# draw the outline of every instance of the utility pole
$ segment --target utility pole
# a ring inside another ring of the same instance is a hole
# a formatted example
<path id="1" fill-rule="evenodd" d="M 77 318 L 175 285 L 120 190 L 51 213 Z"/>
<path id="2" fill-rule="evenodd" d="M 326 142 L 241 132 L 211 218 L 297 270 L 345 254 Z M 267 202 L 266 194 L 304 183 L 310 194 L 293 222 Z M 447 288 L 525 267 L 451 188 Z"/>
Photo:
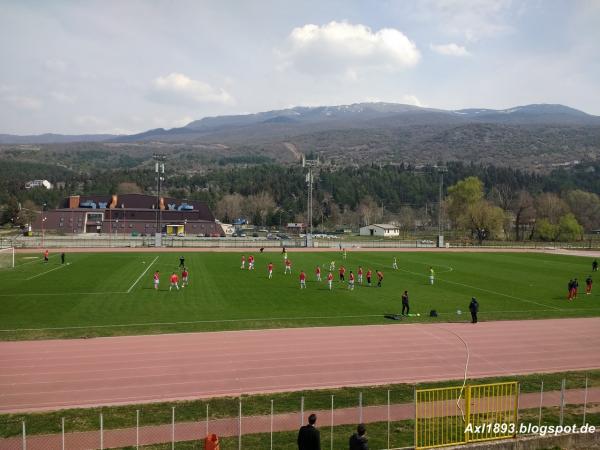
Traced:
<path id="1" fill-rule="evenodd" d="M 437 170 L 440 177 L 439 180 L 439 188 L 438 211 L 438 234 L 437 247 L 444 247 L 443 236 L 442 213 L 443 183 L 444 175 L 447 171 L 447 167 L 443 166 L 438 166 Z"/>
<path id="2" fill-rule="evenodd" d="M 161 185 L 165 178 L 164 177 L 165 169 L 164 162 L 166 159 L 166 155 L 154 154 L 153 158 L 155 161 L 155 171 L 157 184 L 156 207 L 156 220 L 155 243 L 155 247 L 160 247 L 162 238 L 161 215 L 160 201 Z"/>

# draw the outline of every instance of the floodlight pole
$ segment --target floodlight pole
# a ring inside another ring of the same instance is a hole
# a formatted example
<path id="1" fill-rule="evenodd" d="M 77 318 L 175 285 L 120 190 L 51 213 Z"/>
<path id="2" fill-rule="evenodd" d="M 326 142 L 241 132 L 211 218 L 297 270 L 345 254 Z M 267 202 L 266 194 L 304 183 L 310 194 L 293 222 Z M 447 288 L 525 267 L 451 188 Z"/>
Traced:
<path id="1" fill-rule="evenodd" d="M 319 163 L 319 159 L 313 160 L 306 160 L 303 155 L 302 162 L 303 167 L 308 167 L 308 172 L 306 176 L 306 182 L 308 186 L 307 210 L 307 216 L 308 224 L 306 228 L 307 235 L 306 238 L 306 246 L 312 246 L 313 222 L 313 183 L 314 179 L 313 172 L 313 168 L 318 167 Z"/>
<path id="2" fill-rule="evenodd" d="M 438 246 L 441 246 L 442 242 L 443 229 L 442 222 L 442 205 L 443 187 L 444 173 L 447 172 L 447 167 L 443 166 L 436 168 L 440 176 L 439 183 L 439 188 L 438 211 Z"/>
<path id="3" fill-rule="evenodd" d="M 156 217 L 156 233 L 159 233 L 162 237 L 161 220 L 160 196 L 161 188 L 161 182 L 164 181 L 164 175 L 165 171 L 164 162 L 166 159 L 165 155 L 154 154 L 153 157 L 155 161 L 155 171 L 157 183 L 157 187 L 156 206 L 157 210 Z"/>

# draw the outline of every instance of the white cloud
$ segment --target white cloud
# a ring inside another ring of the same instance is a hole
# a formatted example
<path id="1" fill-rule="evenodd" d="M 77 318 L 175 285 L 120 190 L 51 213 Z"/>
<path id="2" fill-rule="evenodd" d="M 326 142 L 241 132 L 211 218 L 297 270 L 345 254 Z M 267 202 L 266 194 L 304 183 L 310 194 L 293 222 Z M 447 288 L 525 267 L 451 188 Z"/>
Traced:
<path id="1" fill-rule="evenodd" d="M 81 115 L 77 116 L 73 119 L 76 124 L 80 126 L 94 129 L 98 129 L 98 127 L 104 127 L 108 125 L 107 121 L 103 119 L 93 115 Z"/>
<path id="2" fill-rule="evenodd" d="M 419 20 L 433 23 L 442 31 L 449 34 L 461 36 L 469 41 L 478 41 L 484 38 L 492 37 L 509 32 L 512 28 L 507 17 L 511 10 L 511 0 L 420 0 L 416 5 L 416 10 L 409 13 Z"/>
<path id="3" fill-rule="evenodd" d="M 384 28 L 374 32 L 368 27 L 364 25 L 333 21 L 323 26 L 308 24 L 293 29 L 288 38 L 287 47 L 279 52 L 284 60 L 284 67 L 293 67 L 300 71 L 313 74 L 325 73 L 333 73 L 340 74 L 348 80 L 355 80 L 359 71 L 364 68 L 395 70 L 413 67 L 420 61 L 420 53 L 415 44 L 399 30 L 391 28 Z"/>
<path id="4" fill-rule="evenodd" d="M 430 49 L 437 53 L 448 56 L 457 56 L 461 57 L 464 56 L 469 56 L 470 54 L 464 46 L 460 46 L 454 43 L 449 43 L 447 44 L 440 44 L 438 45 L 430 44 Z"/>
<path id="5" fill-rule="evenodd" d="M 416 96 L 411 94 L 407 94 L 402 97 L 402 101 L 403 103 L 415 106 L 422 107 L 426 107 L 426 105 L 421 102 Z"/>
<path id="6" fill-rule="evenodd" d="M 153 82 L 150 98 L 161 103 L 181 104 L 208 103 L 229 105 L 234 103 L 234 99 L 225 89 L 213 87 L 209 84 L 199 80 L 195 80 L 181 73 L 177 73 L 173 72 L 165 76 L 157 77 Z"/>
<path id="7" fill-rule="evenodd" d="M 45 60 L 43 64 L 44 68 L 48 70 L 53 72 L 62 73 L 66 72 L 67 68 L 67 63 L 64 61 L 60 59 L 52 58 L 54 59 L 49 59 Z"/>
<path id="8" fill-rule="evenodd" d="M 60 91 L 53 91 L 49 93 L 49 94 L 51 98 L 60 103 L 70 104 L 75 103 L 76 99 L 76 97 L 72 95 L 70 95 Z"/>
<path id="9" fill-rule="evenodd" d="M 41 110 L 43 106 L 43 102 L 40 98 L 28 95 L 24 95 L 12 93 L 8 93 L 0 96 L 0 101 L 20 110 L 29 111 L 37 111 Z"/>

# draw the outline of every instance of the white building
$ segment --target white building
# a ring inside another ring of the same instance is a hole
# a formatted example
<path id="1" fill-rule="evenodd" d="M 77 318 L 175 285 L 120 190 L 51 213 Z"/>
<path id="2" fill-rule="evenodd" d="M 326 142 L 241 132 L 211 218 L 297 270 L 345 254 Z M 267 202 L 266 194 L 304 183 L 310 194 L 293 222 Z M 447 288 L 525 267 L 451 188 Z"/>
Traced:
<path id="1" fill-rule="evenodd" d="M 388 224 L 371 224 L 373 225 L 364 226 L 360 228 L 360 235 L 363 236 L 393 237 L 397 237 L 400 235 L 400 231 L 399 227 L 394 225 Z"/>
<path id="2" fill-rule="evenodd" d="M 52 189 L 52 184 L 47 180 L 32 180 L 25 183 L 25 188 L 28 189 L 40 187 L 43 187 L 47 189 Z"/>

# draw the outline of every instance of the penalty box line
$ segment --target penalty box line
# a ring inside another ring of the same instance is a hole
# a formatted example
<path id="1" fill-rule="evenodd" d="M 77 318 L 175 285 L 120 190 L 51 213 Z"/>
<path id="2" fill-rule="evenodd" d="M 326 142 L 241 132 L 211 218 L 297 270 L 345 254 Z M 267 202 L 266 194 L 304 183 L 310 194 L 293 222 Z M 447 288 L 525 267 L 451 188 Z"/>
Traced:
<path id="1" fill-rule="evenodd" d="M 25 281 L 33 280 L 34 279 L 49 273 L 63 268 L 67 266 L 65 265 L 61 265 L 57 267 L 56 267 L 33 276 L 25 279 Z"/>
<path id="2" fill-rule="evenodd" d="M 474 286 L 463 283 L 448 280 L 440 278 L 435 278 L 439 281 L 447 283 L 461 286 L 497 295 L 502 296 L 513 299 L 526 302 L 547 308 L 550 308 L 556 311 L 565 311 L 565 309 L 555 307 L 551 305 L 540 303 L 535 301 L 514 296 L 495 291 Z M 427 278 L 429 276 L 423 274 L 410 271 L 405 269 L 400 268 L 396 270 L 399 270 L 411 274 Z M 360 260 L 374 264 L 373 261 L 362 259 Z"/>
<path id="3" fill-rule="evenodd" d="M 33 296 L 53 296 L 76 295 L 100 295 L 123 294 L 130 294 L 132 290 L 155 262 L 160 256 L 156 256 L 154 260 L 150 263 L 142 273 L 134 282 L 127 291 L 101 292 L 77 292 L 55 293 L 28 293 L 6 294 L 0 294 L 0 297 L 12 297 L 16 296 L 20 297 Z M 26 279 L 26 281 L 31 280 L 38 277 L 48 273 L 62 268 L 67 265 L 62 265 L 49 270 L 42 273 Z"/>
<path id="4" fill-rule="evenodd" d="M 129 289 L 125 292 L 129 294 L 132 290 L 137 284 L 141 278 L 145 275 L 153 264 L 158 260 L 159 256 L 156 256 L 154 260 L 150 263 L 142 273 L 129 288 Z"/>

